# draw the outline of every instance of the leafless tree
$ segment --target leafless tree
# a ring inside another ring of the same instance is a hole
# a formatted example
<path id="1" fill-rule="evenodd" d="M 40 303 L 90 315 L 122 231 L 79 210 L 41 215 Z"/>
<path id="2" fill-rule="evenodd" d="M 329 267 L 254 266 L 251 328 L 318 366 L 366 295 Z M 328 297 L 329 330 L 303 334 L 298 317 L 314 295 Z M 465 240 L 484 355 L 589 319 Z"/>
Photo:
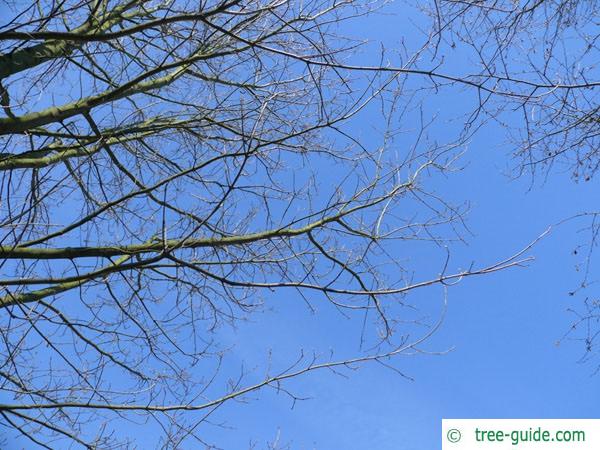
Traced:
<path id="1" fill-rule="evenodd" d="M 600 17 L 600 3 L 587 0 L 466 1 L 454 0 L 436 0 L 426 9 L 436 27 L 434 53 L 447 55 L 449 48 L 470 49 L 471 62 L 464 65 L 474 72 L 462 74 L 482 87 L 480 104 L 472 118 L 484 117 L 500 123 L 508 132 L 517 163 L 517 175 L 543 176 L 544 181 L 553 173 L 566 174 L 576 182 L 587 182 L 596 176 L 600 165 L 600 105 L 598 93 L 600 86 L 599 68 L 600 54 L 598 24 Z M 597 262 L 594 256 L 600 231 L 597 207 L 562 221 L 577 225 L 581 244 L 571 251 L 578 260 L 576 268 L 581 275 L 581 282 L 567 295 L 581 298 L 583 306 L 572 310 L 576 320 L 564 338 L 581 341 L 584 349 L 583 361 L 597 360 L 600 335 L 600 304 L 595 286 L 597 282 Z"/>
<path id="2" fill-rule="evenodd" d="M 534 174 L 555 167 L 560 171 L 568 171 L 576 179 L 588 180 L 598 169 L 599 160 L 598 156 L 600 126 L 598 100 L 598 59 L 599 47 L 597 26 L 600 9 L 598 2 L 582 0 L 474 1 L 441 0 L 435 2 L 429 10 L 437 29 L 435 50 L 441 53 L 454 46 L 470 49 L 469 75 L 477 84 L 489 88 L 481 91 L 482 101 L 480 113 L 499 122 L 512 133 L 515 152 L 519 157 L 523 171 Z"/>
<path id="3" fill-rule="evenodd" d="M 419 352 L 421 343 L 436 330 L 436 322 L 420 334 L 406 332 L 404 301 L 409 291 L 436 284 L 448 286 L 466 276 L 485 274 L 523 263 L 523 251 L 490 266 L 449 272 L 443 260 L 428 273 L 415 275 L 399 248 L 415 252 L 453 236 L 448 231 L 461 224 L 461 212 L 425 187 L 429 174 L 451 170 L 466 135 L 443 145 L 427 139 L 427 120 L 415 127 L 412 145 L 398 144 L 399 120 L 410 108 L 418 108 L 418 90 L 405 83 L 416 76 L 432 91 L 444 84 L 459 85 L 491 97 L 542 106 L 548 119 L 555 96 L 564 106 L 551 125 L 563 127 L 575 120 L 582 127 L 598 127 L 591 108 L 573 107 L 563 97 L 582 92 L 549 80 L 505 80 L 500 68 L 479 73 L 454 75 L 419 65 L 421 54 L 435 54 L 451 23 L 463 20 L 520 30 L 528 13 L 467 2 L 446 2 L 423 46 L 401 57 L 400 64 L 353 65 L 361 44 L 338 34 L 345 21 L 367 14 L 382 6 L 376 2 L 263 0 L 250 1 L 40 0 L 5 4 L 0 32 L 0 92 L 4 117 L 0 118 L 0 196 L 1 268 L 0 423 L 42 447 L 126 448 L 135 446 L 115 423 L 143 417 L 159 432 L 158 448 L 180 448 L 189 441 L 208 446 L 198 429 L 221 405 L 273 386 L 297 398 L 285 385 L 290 379 L 318 370 L 353 367 L 367 361 L 387 362 L 395 355 Z M 350 359 L 305 354 L 285 367 L 265 368 L 260 383 L 249 383 L 242 372 L 236 380 L 222 367 L 228 351 L 218 340 L 218 333 L 292 291 L 308 305 L 327 301 L 343 314 L 364 316 L 363 351 Z M 379 138 L 366 140 L 352 129 L 367 111 L 379 113 Z M 490 60 L 502 62 L 503 50 Z"/>

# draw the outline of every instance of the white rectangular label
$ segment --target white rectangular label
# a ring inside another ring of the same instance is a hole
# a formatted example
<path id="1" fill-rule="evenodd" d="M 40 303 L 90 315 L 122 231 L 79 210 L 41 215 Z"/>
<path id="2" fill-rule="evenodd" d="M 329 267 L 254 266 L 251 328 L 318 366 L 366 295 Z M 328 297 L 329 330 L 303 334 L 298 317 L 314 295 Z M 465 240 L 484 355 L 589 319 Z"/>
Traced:
<path id="1" fill-rule="evenodd" d="M 600 419 L 442 419 L 442 450 L 588 450 L 600 450 Z"/>

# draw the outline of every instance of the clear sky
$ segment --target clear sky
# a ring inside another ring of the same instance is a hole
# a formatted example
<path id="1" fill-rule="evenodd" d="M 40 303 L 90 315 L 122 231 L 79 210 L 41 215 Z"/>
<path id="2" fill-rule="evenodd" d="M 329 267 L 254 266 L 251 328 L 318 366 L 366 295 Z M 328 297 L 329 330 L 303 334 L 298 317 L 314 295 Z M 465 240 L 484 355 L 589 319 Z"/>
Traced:
<path id="1" fill-rule="evenodd" d="M 599 418 L 600 381 L 594 363 L 580 364 L 584 351 L 583 343 L 567 339 L 557 344 L 568 330 L 575 316 L 568 309 L 581 309 L 582 298 L 567 295 L 582 279 L 575 267 L 582 259 L 572 251 L 587 240 L 581 229 L 587 224 L 580 219 L 557 227 L 531 251 L 535 259 L 527 268 L 512 269 L 480 278 L 466 279 L 448 292 L 448 313 L 440 330 L 424 347 L 433 352 L 452 350 L 443 355 L 417 355 L 403 358 L 397 365 L 411 381 L 377 364 L 364 366 L 346 378 L 325 372 L 308 377 L 294 384 L 300 394 L 314 399 L 294 403 L 282 393 L 262 393 L 257 403 L 226 405 L 220 415 L 232 429 L 206 428 L 206 435 L 227 449 L 244 448 L 252 441 L 261 449 L 278 438 L 279 448 L 306 449 L 342 449 L 415 450 L 440 448 L 441 418 Z M 506 257 L 528 244 L 548 228 L 566 218 L 596 208 L 598 181 L 575 183 L 567 173 L 557 171 L 545 180 L 513 179 L 514 161 L 503 130 L 490 122 L 472 139 L 462 162 L 463 170 L 444 179 L 430 180 L 443 195 L 458 203 L 469 201 L 467 244 L 452 245 L 455 267 L 464 267 L 472 261 L 482 265 Z M 230 339 L 235 344 L 240 360 L 264 360 L 266 349 L 272 349 L 273 359 L 282 367 L 296 359 L 300 348 L 307 352 L 358 348 L 357 326 L 338 317 L 325 306 L 312 315 L 292 293 L 289 297 L 281 296 L 271 299 L 273 311 L 254 318 L 254 322 L 240 328 Z M 412 23 L 420 19 L 399 2 L 386 10 L 397 15 L 371 17 L 354 24 L 351 32 L 393 48 L 402 40 L 417 42 L 419 38 Z M 470 106 L 475 94 L 466 90 L 432 97 L 428 104 L 443 117 L 431 127 L 441 140 L 449 136 L 451 126 L 442 119 Z M 442 291 L 439 287 L 414 293 L 409 302 L 434 316 L 441 306 Z M 427 272 L 440 265 L 441 255 L 434 252 L 430 255 L 406 255 L 416 262 L 415 269 Z M 459 61 L 446 64 L 448 71 L 461 66 Z"/>
<path id="2" fill-rule="evenodd" d="M 260 402 L 244 405 L 228 405 L 222 413 L 233 430 L 211 429 L 209 435 L 226 448 L 246 448 L 245 444 L 252 436 L 261 448 L 280 431 L 280 441 L 295 449 L 396 449 L 415 450 L 440 448 L 441 418 L 597 418 L 599 414 L 600 379 L 594 373 L 595 365 L 577 363 L 583 353 L 582 343 L 566 340 L 557 347 L 557 342 L 568 330 L 574 316 L 566 310 L 570 307 L 580 308 L 581 299 L 568 296 L 580 279 L 574 269 L 576 260 L 571 252 L 582 239 L 576 233 L 583 223 L 555 228 L 532 252 L 536 259 L 528 268 L 514 269 L 481 278 L 465 280 L 449 291 L 447 316 L 441 329 L 425 347 L 432 351 L 453 350 L 442 356 L 417 355 L 405 358 L 399 365 L 412 382 L 378 365 L 365 365 L 347 379 L 327 373 L 315 374 L 299 384 L 301 393 L 315 398 L 294 404 L 282 395 L 260 396 Z M 472 203 L 469 224 L 474 236 L 469 238 L 469 245 L 455 248 L 456 257 L 484 263 L 506 256 L 541 234 L 549 225 L 593 206 L 598 183 L 574 184 L 567 177 L 557 176 L 544 185 L 528 191 L 529 183 L 512 180 L 501 174 L 505 156 L 498 150 L 489 148 L 490 134 L 474 140 L 471 151 L 466 157 L 470 163 L 465 170 L 451 179 L 448 188 L 458 196 L 467 194 Z M 272 348 L 281 364 L 296 357 L 300 346 L 307 350 L 324 347 L 319 343 L 325 341 L 334 348 L 347 346 L 352 334 L 336 321 L 308 313 L 296 298 L 277 298 L 276 311 L 256 319 L 256 323 L 240 329 L 235 338 L 240 359 L 264 356 L 265 348 Z M 411 303 L 439 302 L 441 295 L 439 287 L 415 295 Z"/>
<path id="3" fill-rule="evenodd" d="M 585 349 L 581 342 L 562 339 L 576 316 L 568 308 L 581 309 L 582 296 L 569 296 L 582 277 L 574 268 L 582 259 L 572 251 L 586 240 L 584 220 L 575 220 L 555 228 L 528 253 L 536 258 L 527 267 L 511 269 L 487 276 L 465 279 L 448 291 L 448 311 L 440 329 L 422 348 L 431 352 L 400 357 L 394 364 L 403 375 L 375 363 L 362 365 L 358 370 L 324 371 L 306 376 L 285 385 L 300 396 L 311 398 L 294 402 L 287 394 L 270 389 L 250 396 L 247 402 L 227 402 L 210 417 L 214 424 L 202 424 L 201 436 L 225 449 L 270 448 L 268 443 L 278 442 L 277 449 L 362 450 L 427 450 L 441 447 L 441 418 L 600 418 L 600 375 L 594 374 L 598 362 L 580 363 Z M 511 148 L 501 127 L 489 122 L 471 140 L 459 165 L 462 169 L 444 178 L 428 178 L 427 185 L 457 204 L 468 202 L 471 207 L 466 217 L 469 231 L 462 232 L 466 242 L 451 244 L 452 270 L 464 269 L 472 262 L 480 266 L 511 256 L 543 233 L 548 227 L 574 215 L 596 209 L 599 179 L 577 184 L 566 173 L 554 172 L 546 180 L 511 177 L 516 161 L 511 160 Z M 257 368 L 255 380 L 259 382 L 265 362 L 270 358 L 273 367 L 284 368 L 296 360 L 301 352 L 346 356 L 360 353 L 360 320 L 343 318 L 331 305 L 321 304 L 313 314 L 291 290 L 266 297 L 266 310 L 232 330 L 222 332 L 221 338 L 233 348 L 234 359 L 228 363 L 233 374 L 242 363 L 248 369 Z M 385 9 L 391 14 L 361 18 L 348 27 L 349 34 L 383 43 L 389 51 L 405 39 L 409 47 L 419 41 L 417 13 L 398 2 Z M 429 131 L 442 141 L 451 137 L 461 124 L 445 121 L 470 109 L 476 93 L 464 90 L 446 90 L 426 100 L 427 113 L 438 112 L 440 116 Z M 442 309 L 444 292 L 439 286 L 418 291 L 406 299 L 432 323 Z M 434 274 L 443 264 L 445 251 L 433 248 L 430 253 L 398 254 L 398 258 L 408 258 L 416 274 Z M 154 448 L 144 431 L 147 422 L 137 426 L 123 422 L 122 427 L 141 443 L 138 448 Z M 356 131 L 367 142 L 375 115 L 367 112 Z M 456 61 L 447 61 L 444 70 L 452 71 L 464 63 L 459 47 Z M 406 117 L 408 122 L 417 120 L 416 113 Z M 15 449 L 27 444 L 16 441 Z"/>

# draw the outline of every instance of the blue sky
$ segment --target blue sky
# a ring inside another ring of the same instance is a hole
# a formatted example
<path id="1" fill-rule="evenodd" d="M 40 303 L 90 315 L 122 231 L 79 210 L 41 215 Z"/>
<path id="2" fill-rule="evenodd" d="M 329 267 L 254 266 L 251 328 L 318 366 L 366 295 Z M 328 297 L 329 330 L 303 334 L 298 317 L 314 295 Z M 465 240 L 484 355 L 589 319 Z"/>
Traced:
<path id="1" fill-rule="evenodd" d="M 228 430 L 206 429 L 225 448 L 243 448 L 252 436 L 260 449 L 280 431 L 281 441 L 294 449 L 427 449 L 440 447 L 441 418 L 597 418 L 600 384 L 593 364 L 577 363 L 583 352 L 581 343 L 568 340 L 556 344 L 568 330 L 574 316 L 566 310 L 570 307 L 579 308 L 581 299 L 567 295 L 579 282 L 572 251 L 583 239 L 576 233 L 584 224 L 576 221 L 553 229 L 530 253 L 537 259 L 526 268 L 513 269 L 480 278 L 467 279 L 449 291 L 447 316 L 441 329 L 424 347 L 431 351 L 453 350 L 442 356 L 418 355 L 404 358 L 397 364 L 412 381 L 378 365 L 365 365 L 347 379 L 327 373 L 316 374 L 296 384 L 300 393 L 315 398 L 294 404 L 283 395 L 260 395 L 258 403 L 225 406 L 222 415 L 234 429 Z M 467 168 L 452 179 L 451 188 L 457 196 L 468 192 L 472 205 L 469 222 L 473 234 L 468 245 L 455 247 L 455 258 L 486 263 L 508 255 L 534 239 L 550 225 L 593 206 L 595 182 L 577 185 L 564 176 L 557 176 L 545 185 L 530 190 L 527 180 L 512 181 L 500 172 L 506 157 L 501 151 L 483 148 L 490 142 L 490 134 L 474 140 Z M 242 360 L 260 359 L 270 347 L 282 366 L 297 357 L 298 349 L 322 348 L 321 341 L 335 347 L 358 346 L 356 335 L 342 322 L 326 314 L 310 314 L 296 298 L 278 298 L 274 311 L 254 319 L 255 323 L 239 329 L 232 339 Z M 441 289 L 433 288 L 416 293 L 411 299 L 413 304 L 425 303 L 440 306 Z"/>
<path id="2" fill-rule="evenodd" d="M 314 374 L 294 384 L 301 394 L 315 398 L 293 404 L 284 394 L 262 393 L 257 403 L 225 406 L 222 414 L 233 429 L 206 429 L 206 435 L 226 448 L 245 448 L 250 439 L 261 449 L 279 434 L 279 443 L 294 449 L 397 449 L 412 450 L 440 448 L 441 418 L 597 418 L 600 383 L 593 363 L 579 363 L 584 349 L 580 341 L 561 340 L 575 318 L 568 308 L 580 309 L 582 297 L 568 295 L 582 279 L 574 266 L 582 261 L 572 251 L 588 237 L 580 231 L 587 223 L 580 219 L 555 227 L 530 253 L 536 259 L 525 268 L 516 268 L 484 277 L 465 280 L 448 292 L 448 312 L 441 329 L 424 347 L 433 352 L 451 349 L 447 354 L 404 357 L 396 364 L 412 382 L 378 365 L 366 365 L 346 378 L 327 373 Z M 491 123 L 480 130 L 470 142 L 461 163 L 464 169 L 446 178 L 429 180 L 447 198 L 470 204 L 467 244 L 452 245 L 452 257 L 456 267 L 464 267 L 473 261 L 480 265 L 506 257 L 533 241 L 551 225 L 579 213 L 595 209 L 599 182 L 575 183 L 567 173 L 554 172 L 545 180 L 514 179 L 514 161 L 503 129 Z M 312 315 L 293 294 L 272 299 L 273 311 L 263 314 L 231 336 L 241 360 L 262 360 L 268 347 L 281 366 L 294 360 L 301 348 L 308 352 L 325 348 L 358 349 L 355 327 L 324 307 Z M 411 22 L 420 20 L 402 4 L 395 4 L 397 16 L 374 16 L 353 25 L 351 32 L 392 48 L 402 39 L 415 43 L 420 39 Z M 426 101 L 442 117 L 431 129 L 440 139 L 449 138 L 454 128 L 443 119 L 457 116 L 457 111 L 468 111 L 475 94 L 466 90 L 445 92 Z M 433 316 L 439 310 L 443 294 L 439 286 L 414 293 L 409 301 Z M 440 264 L 439 252 L 423 255 L 412 255 L 417 273 L 421 268 L 426 273 Z M 459 59 L 446 65 L 446 70 L 460 69 L 462 54 L 457 50 Z M 508 118 L 509 123 L 519 126 L 516 118 Z"/>
<path id="3" fill-rule="evenodd" d="M 316 398 L 294 405 L 283 396 L 277 401 L 268 395 L 268 407 L 263 403 L 228 409 L 235 415 L 230 420 L 234 430 L 216 434 L 225 448 L 240 448 L 248 436 L 255 436 L 258 442 L 274 438 L 277 429 L 281 429 L 281 441 L 289 443 L 291 448 L 344 449 L 422 449 L 440 447 L 441 418 L 592 418 L 598 415 L 597 399 L 600 392 L 598 377 L 593 375 L 594 365 L 577 364 L 584 348 L 578 343 L 564 340 L 559 347 L 555 344 L 568 330 L 573 316 L 567 312 L 567 307 L 578 306 L 579 299 L 567 295 L 579 281 L 572 252 L 577 243 L 576 232 L 582 223 L 555 228 L 531 253 L 537 258 L 528 268 L 513 269 L 481 278 L 466 280 L 451 290 L 448 299 L 448 312 L 442 328 L 425 347 L 433 351 L 454 349 L 444 356 L 420 355 L 406 358 L 398 365 L 415 381 L 409 381 L 377 365 L 365 366 L 347 379 L 327 374 L 316 375 L 302 382 L 302 392 Z M 458 253 L 481 262 L 493 260 L 525 245 L 545 230 L 548 225 L 593 206 L 595 183 L 576 185 L 564 177 L 557 177 L 546 185 L 529 191 L 527 182 L 511 181 L 497 170 L 505 155 L 478 149 L 477 142 L 489 142 L 487 137 L 476 140 L 468 158 L 473 162 L 454 180 L 457 193 L 469 191 L 473 204 L 469 222 L 474 235 Z M 286 349 L 293 360 L 297 341 L 312 343 L 322 337 L 337 342 L 333 334 L 347 335 L 341 330 L 332 330 L 322 316 L 308 314 L 304 308 L 293 305 L 291 299 L 283 299 L 276 315 L 262 318 L 264 336 L 255 336 L 261 326 L 251 326 L 238 332 L 238 351 L 256 352 L 275 337 L 281 361 L 285 360 Z M 439 287 L 416 294 L 421 300 L 440 299 Z"/>
<path id="4" fill-rule="evenodd" d="M 247 402 L 229 402 L 214 413 L 214 425 L 203 424 L 199 434 L 224 449 L 267 448 L 267 443 L 278 439 L 280 449 L 342 449 L 415 450 L 440 448 L 441 418 L 597 418 L 600 383 L 594 363 L 580 364 L 584 349 L 580 341 L 561 340 L 575 317 L 568 308 L 580 309 L 582 297 L 567 295 L 580 283 L 581 275 L 574 268 L 582 259 L 572 251 L 587 239 L 585 234 L 577 232 L 587 224 L 581 218 L 556 227 L 528 253 L 536 258 L 525 268 L 514 268 L 490 275 L 466 279 L 448 291 L 448 310 L 440 330 L 421 348 L 433 353 L 399 357 L 394 364 L 404 376 L 375 363 L 362 365 L 357 371 L 343 370 L 339 376 L 328 371 L 316 372 L 285 385 L 307 400 L 293 402 L 285 393 L 267 389 L 249 397 Z M 596 209 L 598 179 L 576 184 L 567 173 L 554 172 L 544 181 L 510 177 L 517 162 L 511 159 L 511 147 L 506 142 L 505 130 L 490 121 L 470 140 L 457 172 L 444 177 L 427 178 L 426 185 L 456 204 L 470 203 L 464 242 L 451 244 L 452 268 L 459 271 L 473 262 L 480 267 L 514 254 L 544 232 L 549 226 L 582 212 Z M 220 334 L 224 346 L 232 346 L 233 354 L 228 367 L 233 375 L 240 366 L 257 371 L 246 380 L 257 382 L 268 359 L 276 368 L 284 368 L 297 359 L 300 352 L 347 356 L 360 353 L 360 320 L 343 318 L 331 305 L 318 303 L 314 314 L 295 293 L 282 291 L 266 298 L 267 310 Z M 346 31 L 356 36 L 393 49 L 403 40 L 414 48 L 421 39 L 416 27 L 423 24 L 416 11 L 396 2 L 385 10 L 396 15 L 376 15 L 350 23 Z M 452 140 L 462 123 L 448 121 L 470 111 L 476 94 L 466 89 L 444 89 L 424 100 L 427 114 L 440 114 L 430 129 L 432 139 Z M 443 288 L 436 286 L 412 293 L 407 299 L 424 316 L 433 322 L 442 309 Z M 411 268 L 418 274 L 434 274 L 443 264 L 445 253 L 438 247 L 419 254 L 397 254 L 411 260 Z M 119 426 L 140 442 L 139 448 L 152 448 L 152 437 L 146 432 L 147 422 L 137 426 L 124 422 Z M 367 110 L 354 130 L 367 142 L 379 116 Z M 459 47 L 443 68 L 448 71 L 459 70 L 469 60 Z M 403 126 L 408 130 L 417 124 L 417 113 L 411 113 Z M 360 56 L 360 61 L 378 61 L 376 51 Z M 518 117 L 507 117 L 508 124 L 519 126 Z M 399 147 L 414 139 L 409 134 Z M 391 249 L 398 252 L 411 246 Z"/>

